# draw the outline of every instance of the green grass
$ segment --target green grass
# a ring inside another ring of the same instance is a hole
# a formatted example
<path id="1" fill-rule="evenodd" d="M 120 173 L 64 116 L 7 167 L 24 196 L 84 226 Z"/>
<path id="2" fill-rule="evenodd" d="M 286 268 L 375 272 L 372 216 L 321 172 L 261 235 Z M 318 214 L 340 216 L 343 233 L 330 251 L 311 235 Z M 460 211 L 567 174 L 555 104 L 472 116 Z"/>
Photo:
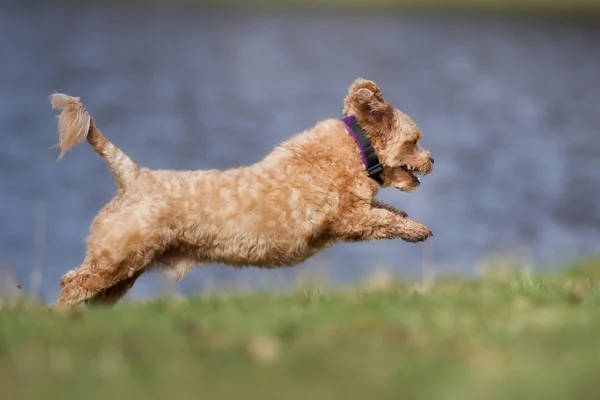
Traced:
<path id="1" fill-rule="evenodd" d="M 567 273 L 538 277 L 503 271 L 470 280 L 446 279 L 427 286 L 380 281 L 379 288 L 365 286 L 333 292 L 308 289 L 286 294 L 265 294 L 195 298 L 181 302 L 123 303 L 112 309 L 89 309 L 65 316 L 28 303 L 3 303 L 0 312 L 0 399 L 231 399 L 474 399 L 573 399 L 596 398 L 600 361 L 600 261 L 593 260 L 581 263 Z"/>

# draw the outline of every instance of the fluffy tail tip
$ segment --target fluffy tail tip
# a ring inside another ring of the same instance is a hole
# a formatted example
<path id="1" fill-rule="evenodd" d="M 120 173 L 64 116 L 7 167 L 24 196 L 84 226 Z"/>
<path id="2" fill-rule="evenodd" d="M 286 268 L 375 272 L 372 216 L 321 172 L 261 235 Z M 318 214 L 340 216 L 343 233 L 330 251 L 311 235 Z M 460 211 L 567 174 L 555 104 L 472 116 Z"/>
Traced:
<path id="1" fill-rule="evenodd" d="M 65 94 L 59 93 L 54 93 L 48 97 L 50 101 L 53 109 L 63 109 L 69 106 L 73 106 L 76 107 L 82 105 L 79 97 L 75 97 L 69 96 Z"/>
<path id="2" fill-rule="evenodd" d="M 59 147 L 61 150 L 58 160 L 62 159 L 68 151 L 74 147 L 81 141 L 87 137 L 90 128 L 91 118 L 89 114 L 81 102 L 79 97 L 74 97 L 59 93 L 53 93 L 49 98 L 53 109 L 58 109 L 63 110 L 58 117 L 59 137 L 59 143 L 54 147 Z"/>

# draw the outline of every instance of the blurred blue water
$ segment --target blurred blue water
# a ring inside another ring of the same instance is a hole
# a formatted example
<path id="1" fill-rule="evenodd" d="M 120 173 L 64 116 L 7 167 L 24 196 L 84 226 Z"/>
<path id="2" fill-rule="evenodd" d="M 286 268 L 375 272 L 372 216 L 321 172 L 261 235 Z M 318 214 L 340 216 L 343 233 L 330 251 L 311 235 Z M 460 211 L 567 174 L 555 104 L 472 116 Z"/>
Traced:
<path id="1" fill-rule="evenodd" d="M 102 160 L 85 143 L 56 165 L 57 151 L 47 149 L 57 141 L 56 122 L 46 97 L 55 90 L 82 97 L 104 134 L 141 165 L 157 168 L 228 168 L 257 161 L 286 137 L 324 118 L 339 117 L 348 85 L 358 76 L 378 81 L 389 101 L 413 117 L 424 133 L 422 145 L 433 152 L 436 170 L 413 195 L 386 190 L 379 196 L 432 227 L 435 235 L 427 244 L 413 245 L 398 241 L 338 245 L 296 269 L 283 271 L 237 270 L 215 266 L 197 269 L 178 286 L 188 295 L 211 282 L 284 279 L 319 264 L 337 282 L 349 282 L 381 266 L 393 267 L 400 276 L 419 277 L 424 251 L 432 255 L 437 273 L 471 273 L 478 260 L 491 254 L 518 255 L 543 267 L 597 250 L 600 233 L 600 204 L 597 200 L 600 163 L 600 76 L 599 27 L 578 23 L 429 16 L 324 13 L 233 13 L 164 6 L 58 4 L 34 7 L 15 2 L 4 5 L 0 14 L 0 130 L 3 140 L 0 149 L 0 263 L 13 266 L 20 280 L 26 285 L 33 262 L 36 206 L 46 211 L 42 295 L 51 299 L 57 294 L 59 277 L 82 260 L 88 227 L 96 212 L 111 198 L 115 185 Z M 158 278 L 149 276 L 141 279 L 131 295 L 142 296 L 157 290 Z"/>

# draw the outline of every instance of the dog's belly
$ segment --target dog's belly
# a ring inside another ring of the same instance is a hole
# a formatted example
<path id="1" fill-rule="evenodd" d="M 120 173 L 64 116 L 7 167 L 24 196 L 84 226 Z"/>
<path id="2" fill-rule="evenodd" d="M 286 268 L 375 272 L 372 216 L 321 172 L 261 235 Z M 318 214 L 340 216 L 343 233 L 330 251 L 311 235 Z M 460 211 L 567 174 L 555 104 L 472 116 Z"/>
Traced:
<path id="1" fill-rule="evenodd" d="M 242 241 L 238 242 L 233 250 L 230 245 L 225 244 L 208 249 L 206 253 L 209 262 L 214 262 L 226 264 L 233 266 L 253 266 L 265 268 L 290 267 L 300 264 L 317 253 L 333 245 L 333 241 L 321 236 L 320 238 L 298 239 L 294 241 L 282 241 L 272 240 L 266 241 L 254 240 Z M 203 249 L 199 249 L 200 255 L 202 255 Z"/>
<path id="2" fill-rule="evenodd" d="M 279 247 L 273 246 L 260 249 L 248 249 L 235 253 L 231 253 L 224 249 L 216 248 L 209 252 L 210 257 L 209 261 L 240 267 L 251 266 L 266 268 L 291 267 L 298 265 L 324 249 L 332 246 L 334 242 L 321 242 L 317 245 L 307 243 L 296 247 Z"/>
<path id="3" fill-rule="evenodd" d="M 242 240 L 221 242 L 208 240 L 207 243 L 178 243 L 170 247 L 156 259 L 157 267 L 179 278 L 183 277 L 190 269 L 201 264 L 214 263 L 223 264 L 235 267 L 246 267 L 275 268 L 296 266 L 319 252 L 334 245 L 335 241 L 328 235 L 322 235 L 291 241 L 263 240 L 256 238 Z"/>

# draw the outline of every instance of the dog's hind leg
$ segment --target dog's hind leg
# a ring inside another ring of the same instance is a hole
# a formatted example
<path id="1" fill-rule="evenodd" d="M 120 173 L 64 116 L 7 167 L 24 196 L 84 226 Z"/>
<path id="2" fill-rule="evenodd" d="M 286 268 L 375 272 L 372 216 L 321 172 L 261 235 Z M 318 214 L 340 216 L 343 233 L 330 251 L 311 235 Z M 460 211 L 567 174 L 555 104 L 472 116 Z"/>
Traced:
<path id="1" fill-rule="evenodd" d="M 57 308 L 71 308 L 85 302 L 112 304 L 116 303 L 133 285 L 135 281 L 143 272 L 145 266 L 138 263 L 136 269 L 136 262 L 140 259 L 132 259 L 133 262 L 114 264 L 100 264 L 97 262 L 85 262 L 79 269 L 71 271 L 64 275 L 61 281 L 61 292 L 55 306 Z"/>
<path id="2" fill-rule="evenodd" d="M 159 247 L 159 240 L 148 236 L 143 237 L 138 234 L 131 232 L 125 235 L 120 231 L 119 238 L 111 238 L 110 243 L 118 243 L 110 248 L 94 248 L 79 269 L 68 272 L 61 280 L 61 292 L 55 306 L 59 308 L 64 307 L 71 308 L 96 297 L 91 303 L 105 302 L 114 304 L 132 287 L 135 281 L 152 261 Z"/>
<path id="3" fill-rule="evenodd" d="M 111 275 L 109 268 L 98 268 L 97 263 L 95 263 L 88 257 L 79 268 L 68 272 L 61 278 L 61 292 L 58 299 L 55 304 L 54 308 L 71 308 L 94 296 L 104 288 L 112 286 L 115 282 L 117 277 Z M 93 267 L 92 268 L 92 264 L 97 264 Z"/>
<path id="4" fill-rule="evenodd" d="M 145 270 L 137 271 L 133 276 L 124 279 L 112 286 L 99 292 L 96 295 L 84 301 L 86 305 L 94 306 L 98 305 L 107 306 L 111 306 L 117 303 L 132 287 L 138 278 L 142 275 Z"/>

